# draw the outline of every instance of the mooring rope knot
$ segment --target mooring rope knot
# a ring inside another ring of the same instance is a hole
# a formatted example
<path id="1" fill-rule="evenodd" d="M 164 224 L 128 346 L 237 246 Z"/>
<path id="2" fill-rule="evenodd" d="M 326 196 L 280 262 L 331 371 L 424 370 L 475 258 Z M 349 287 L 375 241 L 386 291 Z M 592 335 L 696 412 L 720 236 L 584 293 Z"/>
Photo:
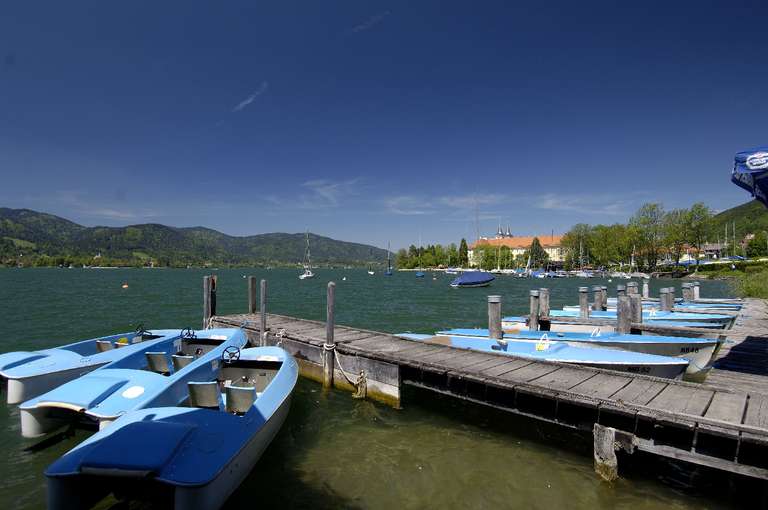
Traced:
<path id="1" fill-rule="evenodd" d="M 364 370 L 360 371 L 357 381 L 353 381 L 347 374 L 343 368 L 339 360 L 339 356 L 334 355 L 333 357 L 340 371 L 347 382 L 349 384 L 355 388 L 355 392 L 353 394 L 353 398 L 360 399 L 366 398 L 367 392 L 367 379 Z M 336 350 L 336 344 L 327 344 L 323 343 L 323 351 L 332 351 Z"/>

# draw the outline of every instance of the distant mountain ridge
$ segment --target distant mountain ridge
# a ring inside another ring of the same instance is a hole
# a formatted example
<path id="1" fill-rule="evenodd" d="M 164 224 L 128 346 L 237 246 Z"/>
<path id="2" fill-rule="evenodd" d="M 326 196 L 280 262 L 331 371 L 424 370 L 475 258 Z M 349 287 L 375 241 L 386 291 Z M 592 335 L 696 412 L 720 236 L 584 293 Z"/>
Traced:
<path id="1" fill-rule="evenodd" d="M 755 234 L 764 231 L 768 231 L 768 208 L 757 200 L 753 200 L 721 212 L 714 216 L 712 220 L 712 231 L 714 236 L 720 236 L 721 240 L 725 235 L 725 228 L 727 224 L 729 238 L 732 234 L 733 223 L 735 222 L 736 234 L 740 238 L 747 234 Z"/>
<path id="2" fill-rule="evenodd" d="M 228 264 L 232 265 L 295 264 L 302 261 L 305 248 L 305 234 L 271 233 L 239 237 L 229 235 L 204 227 L 177 228 L 159 224 L 141 224 L 122 227 L 86 227 L 57 216 L 27 209 L 0 208 L 0 260 L 15 265 L 19 258 L 35 259 L 37 265 L 51 265 L 65 263 L 96 265 L 108 262 L 129 265 L 143 265 L 151 262 L 161 265 L 179 265 Z M 386 260 L 386 250 L 364 244 L 341 241 L 309 233 L 313 264 L 364 264 Z"/>

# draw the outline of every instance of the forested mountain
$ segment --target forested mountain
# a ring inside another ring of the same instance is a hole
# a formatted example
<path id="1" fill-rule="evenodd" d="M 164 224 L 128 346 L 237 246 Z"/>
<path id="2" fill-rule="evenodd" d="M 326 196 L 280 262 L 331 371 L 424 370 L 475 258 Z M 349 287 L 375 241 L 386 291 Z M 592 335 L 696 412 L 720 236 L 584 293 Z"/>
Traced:
<path id="1" fill-rule="evenodd" d="M 718 235 L 724 238 L 725 225 L 728 225 L 729 236 L 731 235 L 734 221 L 735 224 L 737 236 L 742 237 L 747 234 L 756 234 L 764 231 L 768 231 L 768 208 L 756 200 L 754 200 L 721 212 L 713 217 L 711 229 L 713 233 L 713 238 Z"/>
<path id="2" fill-rule="evenodd" d="M 246 265 L 270 264 L 279 265 L 295 264 L 302 261 L 305 248 L 305 234 L 272 233 L 241 237 L 230 236 L 204 227 L 178 228 L 157 224 L 145 224 L 122 227 L 85 227 L 60 217 L 25 209 L 0 208 L 0 261 L 6 264 L 43 265 L 75 264 L 98 265 L 143 265 L 151 263 L 164 266 L 177 266 L 215 264 Z M 310 234 L 310 239 L 313 264 L 363 264 L 386 260 L 386 250 L 366 245 L 341 241 Z"/>

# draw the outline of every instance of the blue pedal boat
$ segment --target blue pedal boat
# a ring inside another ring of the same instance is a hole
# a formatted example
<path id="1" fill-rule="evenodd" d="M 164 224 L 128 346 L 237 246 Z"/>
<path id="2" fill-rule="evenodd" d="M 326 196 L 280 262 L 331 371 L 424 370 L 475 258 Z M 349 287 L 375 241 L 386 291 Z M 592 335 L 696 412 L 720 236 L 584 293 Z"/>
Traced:
<path id="1" fill-rule="evenodd" d="M 704 338 L 638 335 L 613 333 L 601 334 L 526 331 L 511 333 L 504 332 L 503 339 L 513 341 L 538 342 L 544 333 L 553 340 L 564 342 L 572 346 L 605 348 L 688 359 L 689 364 L 684 376 L 685 380 L 703 381 L 710 370 L 715 357 L 723 342 L 717 339 Z M 490 339 L 488 329 L 476 328 L 456 328 L 437 332 L 436 335 L 447 336 L 476 337 Z"/>
<path id="2" fill-rule="evenodd" d="M 687 359 L 602 348 L 582 347 L 572 346 L 565 342 L 551 340 L 545 335 L 537 342 L 500 341 L 477 337 L 407 334 L 396 335 L 401 338 L 448 346 L 454 348 L 497 353 L 534 360 L 556 362 L 665 378 L 678 379 L 682 377 L 689 363 Z"/>
<path id="3" fill-rule="evenodd" d="M 188 382 L 189 396 L 186 407 L 153 407 L 129 412 L 109 427 L 98 432 L 54 462 L 46 471 L 48 490 L 48 506 L 49 510 L 89 508 L 112 492 L 137 497 L 149 493 L 152 500 L 159 499 L 176 509 L 218 509 L 249 473 L 281 427 L 289 411 L 291 397 L 298 379 L 298 365 L 290 354 L 278 347 L 256 347 L 242 350 L 238 359 L 220 364 L 218 376 L 212 382 Z"/>
<path id="4" fill-rule="evenodd" d="M 563 332 L 574 332 L 595 334 L 602 333 L 611 333 L 615 332 L 615 325 L 602 325 L 598 326 L 587 324 L 580 324 L 576 322 L 572 322 L 558 321 L 556 318 L 551 321 L 550 331 Z M 713 322 L 673 321 L 655 320 L 651 324 L 661 326 L 688 327 L 707 329 L 713 329 L 713 335 L 717 334 L 716 331 L 724 329 L 725 324 Z M 514 332 L 528 330 L 527 319 L 522 316 L 507 316 L 502 319 L 502 326 L 505 331 Z M 591 319 L 597 316 L 590 315 Z"/>
<path id="5" fill-rule="evenodd" d="M 239 329 L 228 328 L 197 331 L 187 330 L 179 337 L 155 343 L 148 349 L 143 349 L 110 365 L 92 372 L 27 401 L 20 405 L 21 432 L 24 437 L 36 438 L 68 425 L 97 425 L 102 429 L 130 410 L 151 404 L 157 406 L 176 406 L 187 397 L 186 385 L 188 381 L 215 377 L 220 358 L 228 353 L 237 351 L 247 343 L 246 335 Z"/>
<path id="6" fill-rule="evenodd" d="M 179 337 L 181 330 L 156 330 L 148 331 L 141 329 L 136 331 L 80 341 L 54 348 L 28 352 L 23 351 L 11 352 L 0 355 L 0 378 L 7 387 L 7 404 L 19 404 L 94 370 L 120 360 L 137 352 L 152 348 L 153 345 Z"/>
<path id="7" fill-rule="evenodd" d="M 730 315 L 718 313 L 700 313 L 680 312 L 653 310 L 648 311 L 643 310 L 643 321 L 652 322 L 658 321 L 675 322 L 694 322 L 713 323 L 725 325 L 729 324 L 733 321 L 734 317 Z M 605 311 L 590 311 L 590 318 L 617 320 L 617 313 L 614 309 Z M 550 310 L 550 317 L 579 317 L 579 310 Z"/>

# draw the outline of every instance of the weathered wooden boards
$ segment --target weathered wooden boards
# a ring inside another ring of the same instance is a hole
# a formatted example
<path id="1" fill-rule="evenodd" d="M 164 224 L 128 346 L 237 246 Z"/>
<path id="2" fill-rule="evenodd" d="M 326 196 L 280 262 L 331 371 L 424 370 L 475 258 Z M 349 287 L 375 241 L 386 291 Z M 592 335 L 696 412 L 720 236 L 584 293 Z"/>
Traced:
<path id="1" fill-rule="evenodd" d="M 243 326 L 248 335 L 262 338 L 262 323 L 266 324 L 266 339 L 269 344 L 280 344 L 298 359 L 304 376 L 323 381 L 323 348 L 328 338 L 332 339 L 338 366 L 332 367 L 334 386 L 351 389 L 356 378 L 365 376 L 370 397 L 399 406 L 402 384 L 413 385 L 548 421 L 571 428 L 592 429 L 595 424 L 612 428 L 623 437 L 631 437 L 640 450 L 768 480 L 768 380 L 762 372 L 768 370 L 768 350 L 764 341 L 753 336 L 759 323 L 768 334 L 768 311 L 764 304 L 749 302 L 734 329 L 737 341 L 723 347 L 715 374 L 706 384 L 694 384 L 556 363 L 533 361 L 501 354 L 458 349 L 436 342 L 428 343 L 406 340 L 382 333 L 277 315 L 246 314 L 211 318 L 215 325 Z M 756 374 L 741 374 L 732 367 L 752 366 Z M 748 359 L 755 353 L 766 358 L 763 364 Z"/>

